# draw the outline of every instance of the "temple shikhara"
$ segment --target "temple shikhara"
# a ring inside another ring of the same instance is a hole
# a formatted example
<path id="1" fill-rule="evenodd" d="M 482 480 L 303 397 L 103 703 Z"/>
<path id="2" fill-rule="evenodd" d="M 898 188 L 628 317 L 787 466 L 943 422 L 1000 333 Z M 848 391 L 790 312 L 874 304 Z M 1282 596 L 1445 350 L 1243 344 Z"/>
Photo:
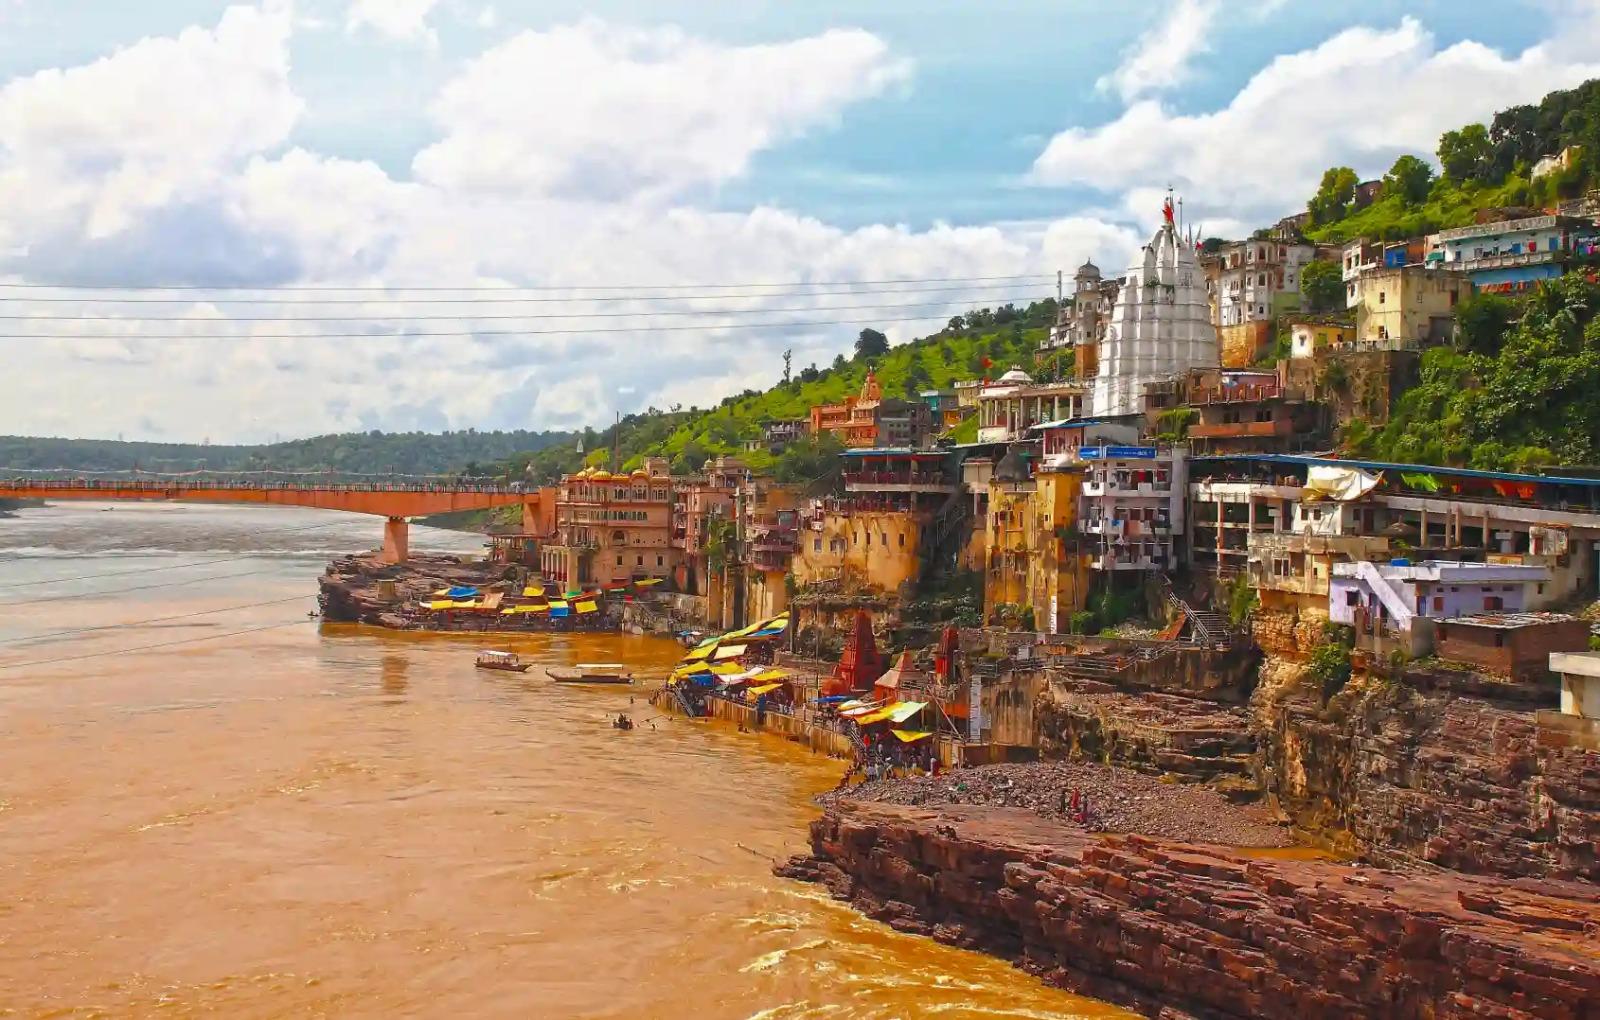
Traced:
<path id="1" fill-rule="evenodd" d="M 1150 383 L 1176 378 L 1195 368 L 1216 368 L 1219 363 L 1217 331 L 1212 321 L 1203 278 L 1192 244 L 1186 241 L 1177 228 L 1170 196 L 1163 207 L 1163 223 L 1143 250 L 1141 262 L 1127 271 L 1097 354 L 1098 364 L 1091 391 L 1090 414 L 1102 418 L 1142 413 L 1144 387 Z"/>

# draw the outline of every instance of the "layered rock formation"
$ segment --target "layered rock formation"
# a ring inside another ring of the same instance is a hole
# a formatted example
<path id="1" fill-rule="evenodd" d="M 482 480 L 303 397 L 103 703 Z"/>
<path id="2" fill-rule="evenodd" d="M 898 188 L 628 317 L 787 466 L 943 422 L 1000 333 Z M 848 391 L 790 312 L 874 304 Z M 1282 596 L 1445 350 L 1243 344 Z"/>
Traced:
<path id="1" fill-rule="evenodd" d="M 1171 843 L 1137 836 L 1098 837 L 1018 810 L 952 805 L 933 810 L 883 804 L 846 804 L 832 807 L 811 826 L 813 853 L 777 869 L 789 878 L 825 882 L 836 896 L 903 931 L 1002 955 L 1057 985 L 1165 1018 L 1230 1018 L 1485 1017 L 1572 1020 L 1600 1015 L 1600 890 L 1583 884 L 1509 882 L 1441 873 L 1407 875 L 1317 860 L 1274 859 L 1245 850 Z"/>

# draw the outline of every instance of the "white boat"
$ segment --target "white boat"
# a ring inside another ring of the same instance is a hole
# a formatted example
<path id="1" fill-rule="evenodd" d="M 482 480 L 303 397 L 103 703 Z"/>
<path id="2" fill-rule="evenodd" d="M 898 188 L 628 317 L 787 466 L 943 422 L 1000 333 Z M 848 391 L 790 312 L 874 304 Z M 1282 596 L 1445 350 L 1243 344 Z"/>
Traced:
<path id="1" fill-rule="evenodd" d="M 531 663 L 522 662 L 516 654 L 511 652 L 483 650 L 478 653 L 476 664 L 477 668 L 519 672 L 525 672 L 531 667 Z"/>
<path id="2" fill-rule="evenodd" d="M 580 663 L 570 667 L 551 667 L 546 670 L 547 675 L 557 683 L 584 684 L 625 685 L 633 683 L 633 675 L 623 663 Z"/>

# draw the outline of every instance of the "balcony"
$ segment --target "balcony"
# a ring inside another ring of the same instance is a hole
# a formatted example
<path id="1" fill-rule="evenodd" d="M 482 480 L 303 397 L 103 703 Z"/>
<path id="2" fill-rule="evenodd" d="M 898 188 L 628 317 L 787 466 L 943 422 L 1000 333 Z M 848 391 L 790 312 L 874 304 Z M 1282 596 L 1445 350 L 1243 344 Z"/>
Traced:
<path id="1" fill-rule="evenodd" d="M 1247 422 L 1203 424 L 1199 423 L 1189 426 L 1188 432 L 1189 438 L 1200 439 L 1275 437 L 1286 437 L 1294 434 L 1293 422 L 1287 418 L 1264 422 Z"/>
<path id="2" fill-rule="evenodd" d="M 1257 402 L 1285 397 L 1295 399 L 1301 395 L 1296 392 L 1283 390 L 1275 379 L 1269 381 L 1228 386 L 1212 387 L 1191 391 L 1188 400 L 1190 405 L 1207 405 Z"/>
<path id="3" fill-rule="evenodd" d="M 1458 262 L 1462 270 L 1469 272 L 1544 264 L 1558 261 L 1565 262 L 1569 253 L 1562 250 L 1551 251 L 1543 251 L 1493 254 L 1476 257 L 1464 257 Z"/>
<path id="4" fill-rule="evenodd" d="M 1172 495 L 1171 480 L 1133 483 L 1132 482 L 1120 483 L 1115 480 L 1100 481 L 1086 479 L 1083 483 L 1081 492 L 1085 496 L 1100 497 L 1155 497 L 1168 498 Z M 1191 426 L 1190 434 L 1194 435 L 1194 427 Z"/>
<path id="5" fill-rule="evenodd" d="M 863 472 L 846 472 L 843 477 L 847 491 L 881 491 L 954 493 L 958 486 L 942 473 L 900 472 Z"/>
<path id="6" fill-rule="evenodd" d="M 1108 553 L 1093 558 L 1090 562 L 1091 569 L 1107 571 L 1146 571 L 1164 568 L 1165 562 L 1158 562 L 1142 555 Z"/>

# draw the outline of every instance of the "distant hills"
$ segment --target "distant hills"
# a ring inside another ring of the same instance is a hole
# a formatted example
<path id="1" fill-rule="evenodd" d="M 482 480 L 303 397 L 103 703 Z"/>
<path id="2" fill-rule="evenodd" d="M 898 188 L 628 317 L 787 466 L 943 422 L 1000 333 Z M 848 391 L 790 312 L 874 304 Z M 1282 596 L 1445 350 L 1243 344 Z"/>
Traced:
<path id="1" fill-rule="evenodd" d="M 477 469 L 516 454 L 574 442 L 572 433 L 556 431 L 482 431 L 468 430 L 439 433 L 345 433 L 260 445 L 215 445 L 188 443 L 127 442 L 112 440 L 0 436 L 0 477 L 27 471 L 54 470 L 86 472 L 140 470 L 157 472 L 273 470 L 299 472 L 399 473 L 412 474 L 477 473 Z"/>

